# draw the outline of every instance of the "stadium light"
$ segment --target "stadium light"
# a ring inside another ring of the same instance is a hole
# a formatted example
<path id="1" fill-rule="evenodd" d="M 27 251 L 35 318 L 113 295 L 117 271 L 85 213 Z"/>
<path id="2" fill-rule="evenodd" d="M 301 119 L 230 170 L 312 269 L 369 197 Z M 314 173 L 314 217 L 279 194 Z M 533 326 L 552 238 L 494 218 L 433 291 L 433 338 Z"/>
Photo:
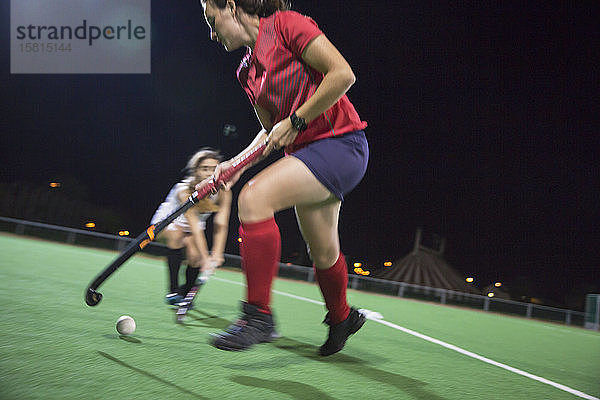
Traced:
<path id="1" fill-rule="evenodd" d="M 90 228 L 95 228 L 96 224 L 93 222 L 89 222 L 85 224 L 85 227 Z"/>
<path id="2" fill-rule="evenodd" d="M 474 282 L 474 278 L 472 277 L 468 277 L 464 280 L 466 280 L 466 282 L 470 283 Z"/>
<path id="3" fill-rule="evenodd" d="M 356 262 L 353 264 L 355 268 L 358 268 L 362 266 L 362 263 L 358 262 Z"/>
<path id="4" fill-rule="evenodd" d="M 496 287 L 501 287 L 502 285 L 502 283 L 501 282 L 497 282 L 493 285 Z"/>
<path id="5" fill-rule="evenodd" d="M 388 267 L 392 266 L 392 262 L 390 261 L 386 261 L 385 263 L 384 261 L 384 266 L 387 267 Z"/>
<path id="6" fill-rule="evenodd" d="M 494 293 L 492 292 L 490 292 L 486 295 L 491 298 L 492 297 L 494 297 Z"/>

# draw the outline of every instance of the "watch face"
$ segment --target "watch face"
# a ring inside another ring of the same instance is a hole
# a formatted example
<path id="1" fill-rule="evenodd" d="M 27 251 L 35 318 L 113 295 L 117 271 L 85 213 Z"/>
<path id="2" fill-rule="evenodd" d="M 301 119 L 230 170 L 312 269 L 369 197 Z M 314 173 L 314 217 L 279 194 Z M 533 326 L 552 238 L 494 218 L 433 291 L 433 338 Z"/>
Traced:
<path id="1" fill-rule="evenodd" d="M 293 112 L 290 117 L 292 124 L 296 130 L 301 131 L 305 130 L 307 128 L 307 124 L 303 118 L 299 117 L 294 113 Z"/>

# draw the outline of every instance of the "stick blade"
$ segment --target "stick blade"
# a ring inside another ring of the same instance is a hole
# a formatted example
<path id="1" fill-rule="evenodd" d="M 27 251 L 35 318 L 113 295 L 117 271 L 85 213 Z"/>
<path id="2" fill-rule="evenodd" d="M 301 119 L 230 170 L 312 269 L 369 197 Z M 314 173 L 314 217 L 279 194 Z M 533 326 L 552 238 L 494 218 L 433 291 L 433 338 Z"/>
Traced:
<path id="1" fill-rule="evenodd" d="M 88 306 L 96 306 L 102 299 L 102 294 L 98 292 L 91 288 L 86 289 L 85 301 Z"/>
<path id="2" fill-rule="evenodd" d="M 199 289 L 199 286 L 193 286 L 179 305 L 179 306 L 176 312 L 176 323 L 182 323 L 185 319 L 187 313 L 192 306 L 195 297 Z"/>

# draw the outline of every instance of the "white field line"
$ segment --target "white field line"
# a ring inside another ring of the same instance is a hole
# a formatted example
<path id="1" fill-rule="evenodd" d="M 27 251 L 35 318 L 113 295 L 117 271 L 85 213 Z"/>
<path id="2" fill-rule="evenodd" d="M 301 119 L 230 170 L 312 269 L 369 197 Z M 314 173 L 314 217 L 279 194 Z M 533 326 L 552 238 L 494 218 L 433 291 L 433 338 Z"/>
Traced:
<path id="1" fill-rule="evenodd" d="M 527 372 L 507 365 L 490 359 L 448 343 L 442 341 L 417 332 L 397 325 L 386 321 L 382 319 L 376 319 L 370 318 L 374 321 L 409 334 L 438 345 L 442 346 L 446 348 L 468 356 L 498 367 L 554 387 L 582 398 L 592 400 L 600 400 L 598 398 L 547 379 Z"/>
<path id="2" fill-rule="evenodd" d="M 459 347 L 403 327 L 389 322 L 379 317 L 378 313 L 370 312 L 366 310 L 366 317 L 373 321 L 414 336 L 419 338 L 484 362 L 501 368 L 506 370 L 542 383 L 549 385 L 584 399 L 593 400 L 600 400 L 600 399 L 564 385 L 510 366 L 493 360 L 469 351 Z M 324 305 L 323 302 L 275 290 L 272 289 L 273 293 L 308 302 L 319 305 Z M 243 283 L 215 277 L 213 275 L 212 279 L 243 286 Z"/>

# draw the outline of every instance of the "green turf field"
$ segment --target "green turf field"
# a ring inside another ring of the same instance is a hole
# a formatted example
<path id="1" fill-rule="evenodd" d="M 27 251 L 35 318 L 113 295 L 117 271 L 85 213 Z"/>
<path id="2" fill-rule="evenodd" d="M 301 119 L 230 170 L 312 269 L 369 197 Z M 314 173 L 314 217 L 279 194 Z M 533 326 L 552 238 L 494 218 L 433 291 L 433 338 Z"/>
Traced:
<path id="1" fill-rule="evenodd" d="M 280 279 L 276 281 L 273 304 L 282 338 L 271 344 L 262 344 L 246 352 L 236 353 L 220 351 L 207 344 L 208 334 L 224 328 L 238 313 L 238 301 L 244 296 L 243 277 L 239 272 L 222 270 L 202 289 L 186 325 L 175 325 L 173 311 L 164 304 L 166 272 L 163 260 L 139 256 L 133 258 L 100 288 L 105 298 L 96 308 L 85 306 L 83 294 L 90 280 L 115 257 L 116 253 L 0 234 L 0 399 L 386 399 L 571 399 L 600 397 L 600 333 L 582 329 L 353 291 L 348 293 L 352 304 L 379 312 L 389 326 L 371 319 L 348 343 L 342 352 L 325 359 L 315 354 L 327 335 L 326 326 L 321 324 L 324 313 L 318 288 L 313 284 Z M 474 358 L 399 330 L 395 326 L 403 327 L 579 392 L 574 394 Z M 137 331 L 126 340 L 119 337 L 114 326 L 118 316 L 129 314 L 137 321 Z"/>

